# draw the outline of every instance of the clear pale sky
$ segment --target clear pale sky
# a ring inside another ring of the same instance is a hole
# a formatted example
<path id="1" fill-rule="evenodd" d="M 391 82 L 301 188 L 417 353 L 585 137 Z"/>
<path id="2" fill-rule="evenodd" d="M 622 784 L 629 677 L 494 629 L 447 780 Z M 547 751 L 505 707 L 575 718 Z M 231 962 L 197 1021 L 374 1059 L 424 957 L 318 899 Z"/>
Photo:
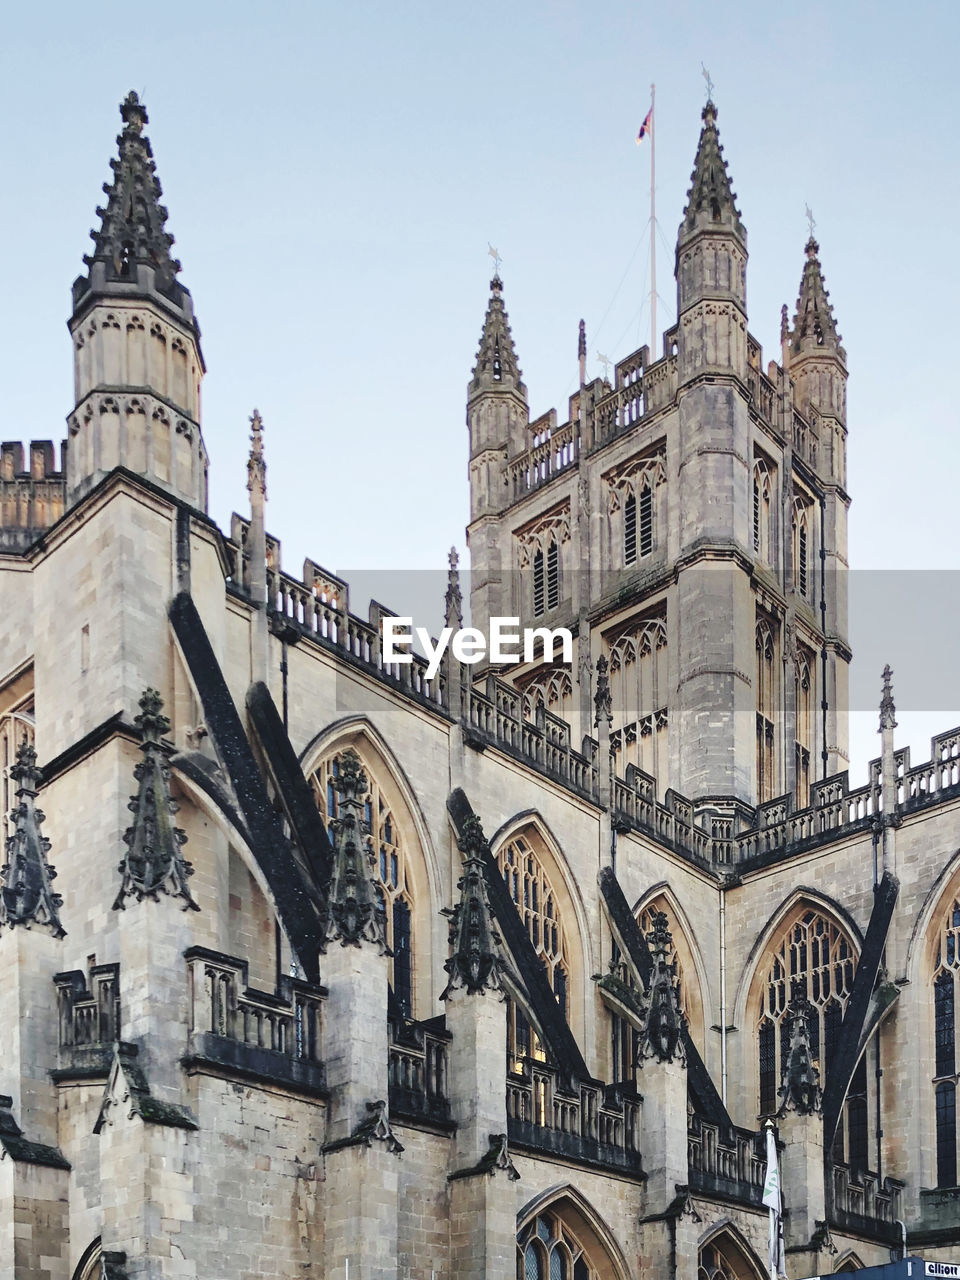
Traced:
<path id="1" fill-rule="evenodd" d="M 141 91 L 184 282 L 194 295 L 207 365 L 203 429 L 212 462 L 212 513 L 223 527 L 246 500 L 247 417 L 256 404 L 266 421 L 270 529 L 283 540 L 285 569 L 297 575 L 304 555 L 337 570 L 421 570 L 442 567 L 450 543 L 463 547 L 468 508 L 464 404 L 491 277 L 488 240 L 501 251 L 505 297 L 534 416 L 556 404 L 562 418 L 576 375 L 577 322 L 585 317 L 592 376 L 598 349 L 618 360 L 649 338 L 648 152 L 633 141 L 656 81 L 659 330 L 674 320 L 673 249 L 698 137 L 705 62 L 714 81 L 720 133 L 749 237 L 748 300 L 751 331 L 776 358 L 780 304 L 796 302 L 810 204 L 849 366 L 850 553 L 854 579 L 850 630 L 855 654 L 853 782 L 874 753 L 880 665 L 893 664 L 901 730 L 917 762 L 929 756 L 929 735 L 959 722 L 957 497 L 960 445 L 956 384 L 958 271 L 954 229 L 959 197 L 955 88 L 960 6 L 942 3 L 648 3 L 292 3 L 270 6 L 237 3 L 16 6 L 4 19 L 0 88 L 3 118 L 0 230 L 6 251 L 0 325 L 6 439 L 61 437 L 72 402 L 71 354 L 64 321 L 120 125 L 117 104 L 131 87 Z M 376 593 L 392 604 L 388 577 Z"/>

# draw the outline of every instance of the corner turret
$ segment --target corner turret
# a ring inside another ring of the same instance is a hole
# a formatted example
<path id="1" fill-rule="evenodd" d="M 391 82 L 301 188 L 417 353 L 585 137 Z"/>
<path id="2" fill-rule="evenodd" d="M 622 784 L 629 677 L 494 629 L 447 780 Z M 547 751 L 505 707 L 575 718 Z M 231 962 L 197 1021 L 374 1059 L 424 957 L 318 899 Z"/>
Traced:
<path id="1" fill-rule="evenodd" d="M 101 225 L 91 233 L 95 249 L 83 259 L 87 269 L 73 284 L 73 313 L 68 323 L 74 346 L 76 408 L 68 418 L 67 501 L 69 506 L 117 465 L 139 473 L 195 507 L 207 510 L 207 458 L 200 430 L 200 385 L 205 369 L 191 295 L 178 279 L 180 264 L 171 254 L 173 238 L 165 229 L 167 215 L 150 144 L 143 131 L 149 118 L 136 93 L 131 92 L 120 106 L 124 126 L 117 140 L 118 156 L 111 161 L 113 179 L 103 185 L 107 205 L 96 210 Z"/>

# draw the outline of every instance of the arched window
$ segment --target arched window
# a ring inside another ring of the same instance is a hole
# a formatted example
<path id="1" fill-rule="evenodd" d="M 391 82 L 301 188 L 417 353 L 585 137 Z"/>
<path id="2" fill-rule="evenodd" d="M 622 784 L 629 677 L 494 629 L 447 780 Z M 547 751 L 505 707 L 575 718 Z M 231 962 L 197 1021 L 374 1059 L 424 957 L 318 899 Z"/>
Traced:
<path id="1" fill-rule="evenodd" d="M 544 967 L 558 1003 L 565 1014 L 569 1014 L 568 1002 L 570 969 L 567 943 L 559 911 L 556 893 L 530 841 L 525 836 L 516 836 L 499 850 L 496 857 L 506 887 L 524 924 L 535 951 Z M 524 1059 L 530 1056 L 545 1060 L 545 1052 L 524 1014 L 512 1000 L 507 1000 L 507 1037 L 508 1069 L 517 1073 L 525 1070 Z"/>
<path id="2" fill-rule="evenodd" d="M 758 458 L 754 465 L 753 478 L 753 542 L 754 550 L 759 559 L 769 564 L 772 560 L 771 551 L 771 499 L 772 485 L 770 468 L 764 459 Z"/>
<path id="3" fill-rule="evenodd" d="M 545 590 L 544 557 L 542 549 L 537 548 L 533 560 L 533 616 L 540 616 L 544 613 L 545 603 Z"/>
<path id="4" fill-rule="evenodd" d="M 756 765 L 758 802 L 763 803 L 775 795 L 775 741 L 774 726 L 776 706 L 775 651 L 773 625 L 762 617 L 756 625 L 756 702 L 757 728 Z"/>
<path id="5" fill-rule="evenodd" d="M 653 493 L 648 478 L 645 477 L 639 496 L 639 549 L 641 557 L 645 557 L 652 552 L 654 545 L 654 508 Z"/>
<path id="6" fill-rule="evenodd" d="M 627 497 L 624 507 L 624 563 L 628 565 L 635 563 L 637 556 L 637 506 L 635 497 L 632 493 Z"/>
<path id="7" fill-rule="evenodd" d="M 812 553 L 812 544 L 810 522 L 810 504 L 796 497 L 793 504 L 792 524 L 794 584 L 798 594 L 808 600 L 812 594 L 813 576 L 811 571 Z"/>
<path id="8" fill-rule="evenodd" d="M 614 754 L 616 771 L 621 777 L 630 763 L 657 779 L 661 789 L 666 785 L 668 709 L 668 658 L 666 625 L 661 617 L 633 622 L 610 643 L 610 682 L 613 718 L 611 748 Z"/>
<path id="9" fill-rule="evenodd" d="M 522 1229 L 517 1238 L 517 1280 L 599 1280 L 600 1273 L 592 1263 L 582 1243 L 567 1224 L 556 1214 L 545 1212 L 540 1214 Z"/>
<path id="10" fill-rule="evenodd" d="M 538 707 L 542 707 L 553 715 L 569 722 L 573 709 L 573 691 L 570 673 L 566 668 L 554 669 L 547 668 L 523 686 L 522 705 L 523 718 L 531 722 L 535 722 Z"/>
<path id="11" fill-rule="evenodd" d="M 559 549 L 556 541 L 552 541 L 548 544 L 546 567 L 546 601 L 548 610 L 556 609 L 559 605 L 560 599 L 560 580 Z"/>
<path id="12" fill-rule="evenodd" d="M 398 1004 L 406 1017 L 411 1017 L 413 1010 L 413 946 L 411 932 L 411 916 L 413 904 L 412 885 L 403 838 L 394 815 L 368 762 L 358 750 L 368 782 L 368 789 L 364 802 L 364 825 L 371 839 L 379 881 L 379 891 L 385 911 L 387 942 L 393 954 L 390 964 L 390 978 Z M 311 778 L 318 809 L 329 832 L 330 821 L 338 816 L 339 798 L 334 783 L 339 770 L 340 752 L 322 762 Z"/>
<path id="13" fill-rule="evenodd" d="M 856 967 L 856 954 L 851 940 L 839 924 L 813 909 L 803 907 L 783 932 L 763 975 L 757 1028 L 760 1114 L 768 1115 L 777 1111 L 784 1060 L 789 1047 L 789 1031 L 786 1013 L 795 979 L 803 983 L 804 993 L 814 1010 L 808 1029 L 812 1055 L 820 1069 L 820 1077 L 823 1082 L 839 1041 L 840 1026 L 852 989 Z M 861 1059 L 850 1086 L 834 1152 L 835 1159 L 842 1160 L 844 1148 L 849 1150 L 850 1162 L 863 1170 L 867 1161 L 866 1054 Z"/>
<path id="14" fill-rule="evenodd" d="M 739 1245 L 729 1232 L 722 1232 L 713 1237 L 701 1248 L 698 1261 L 698 1280 L 759 1280 L 763 1273 L 757 1265 L 749 1258 L 745 1249 Z"/>
<path id="15" fill-rule="evenodd" d="M 956 1039 L 956 993 L 957 971 L 960 966 L 960 899 L 954 900 L 941 925 L 933 978 L 935 1083 L 934 1088 L 937 1161 L 937 1186 L 952 1187 L 957 1186 L 957 1121 L 956 1114 L 957 1068 Z"/>
<path id="16" fill-rule="evenodd" d="M 811 779 L 811 761 L 813 737 L 813 698 L 812 681 L 813 657 L 807 650 L 800 647 L 796 658 L 795 670 L 796 739 L 795 744 L 796 778 L 795 803 L 797 808 L 805 808 L 809 802 L 809 787 Z"/>

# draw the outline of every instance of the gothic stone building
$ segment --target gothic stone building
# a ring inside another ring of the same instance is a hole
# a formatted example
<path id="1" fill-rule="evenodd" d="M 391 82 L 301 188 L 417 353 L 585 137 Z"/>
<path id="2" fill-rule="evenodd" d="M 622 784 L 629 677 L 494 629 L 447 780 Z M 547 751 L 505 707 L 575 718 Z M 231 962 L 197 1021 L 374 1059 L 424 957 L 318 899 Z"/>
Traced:
<path id="1" fill-rule="evenodd" d="M 767 1213 L 762 1204 L 764 1123 L 775 1124 L 784 1186 L 786 1270 L 792 1280 L 884 1262 L 898 1249 L 946 1260 L 959 1249 L 956 984 L 960 965 L 960 730 L 942 734 L 919 766 L 897 744 L 889 673 L 880 710 L 882 752 L 863 787 L 849 788 L 846 766 L 846 363 L 813 238 L 808 242 L 795 315 L 783 314 L 781 352 L 766 365 L 746 323 L 747 240 L 708 103 L 676 246 L 677 320 L 660 357 L 643 346 L 603 379 L 581 379 L 562 423 L 554 410 L 532 421 L 498 278 L 494 278 L 468 397 L 472 619 L 482 628 L 496 614 L 573 632 L 573 660 L 495 668 L 384 662 L 378 605 L 364 619 L 351 612 L 348 584 L 310 560 L 296 578 L 266 531 L 262 421 L 252 417 L 248 512 L 223 531 L 208 517 L 199 330 L 172 251 L 141 103 L 130 94 L 92 253 L 72 289 L 75 398 L 59 471 L 49 442 L 1 446 L 0 707 L 6 850 L 0 886 L 0 1272 L 17 1280 L 253 1280 L 504 1280 L 761 1280 L 767 1272 Z M 463 603 L 452 557 L 445 617 L 458 626 Z"/>

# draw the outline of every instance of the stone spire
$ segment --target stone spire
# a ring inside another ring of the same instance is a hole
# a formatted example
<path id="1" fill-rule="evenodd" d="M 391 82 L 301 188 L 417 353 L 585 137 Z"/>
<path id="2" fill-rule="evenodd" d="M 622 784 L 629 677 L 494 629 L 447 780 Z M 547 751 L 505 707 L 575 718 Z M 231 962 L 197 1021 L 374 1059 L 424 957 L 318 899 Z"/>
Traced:
<path id="1" fill-rule="evenodd" d="M 716 126 L 717 111 L 713 101 L 708 101 L 702 111 L 703 122 L 689 191 L 678 238 L 680 244 L 702 230 L 714 231 L 724 229 L 732 232 L 745 243 L 747 235 L 736 206 L 736 196 L 732 189 Z"/>
<path id="2" fill-rule="evenodd" d="M 502 964 L 498 948 L 500 938 L 493 922 L 488 896 L 483 857 L 488 847 L 480 821 L 474 814 L 465 822 L 458 848 L 464 856 L 463 874 L 458 883 L 461 897 L 452 915 L 449 938 L 454 951 L 444 967 L 450 979 L 440 999 L 447 999 L 451 992 L 463 987 L 468 995 L 504 990 L 501 976 Z"/>
<path id="3" fill-rule="evenodd" d="M 101 226 L 90 233 L 94 243 L 93 253 L 83 257 L 88 270 L 87 285 L 92 283 L 95 264 L 103 264 L 103 282 L 137 283 L 139 265 L 152 269 L 154 288 L 182 308 L 187 291 L 176 280 L 181 265 L 170 253 L 175 240 L 165 229 L 168 213 L 160 201 L 162 193 L 149 140 L 143 132 L 149 118 L 135 91 L 131 91 L 120 106 L 123 128 L 117 139 L 119 155 L 110 162 L 114 178 L 103 187 L 108 202 L 95 210 Z"/>
<path id="4" fill-rule="evenodd" d="M 468 391 L 471 398 L 481 392 L 502 390 L 516 392 L 526 402 L 526 388 L 522 381 L 516 353 L 507 315 L 502 298 L 503 285 L 499 275 L 495 275 L 490 284 L 491 293 L 486 314 L 477 357 Z"/>
<path id="5" fill-rule="evenodd" d="M 52 890 L 51 883 L 57 874 L 45 858 L 51 843 L 40 833 L 44 815 L 35 805 L 40 772 L 36 765 L 36 750 L 24 739 L 17 751 L 16 763 L 9 769 L 9 776 L 16 785 L 16 805 L 11 814 L 14 826 L 6 847 L 7 861 L 0 871 L 0 924 L 30 926 L 34 924 L 44 927 L 56 938 L 64 937 L 65 933 L 59 919 L 59 909 L 62 904 L 62 897 Z"/>
<path id="6" fill-rule="evenodd" d="M 448 558 L 448 570 L 447 587 L 445 595 L 445 625 L 452 627 L 456 630 L 461 629 L 463 624 L 462 599 L 459 574 L 459 557 L 455 547 L 451 547 Z"/>
<path id="7" fill-rule="evenodd" d="M 126 898 L 133 896 L 138 902 L 147 897 L 157 902 L 161 893 L 183 900 L 183 909 L 200 910 L 186 883 L 194 870 L 180 850 L 187 838 L 184 832 L 172 824 L 171 817 L 179 808 L 169 791 L 170 770 L 161 742 L 161 736 L 170 729 L 170 720 L 162 714 L 163 700 L 155 689 L 147 688 L 139 701 L 140 713 L 134 720 L 142 735 L 142 758 L 133 771 L 140 788 L 127 807 L 134 813 L 134 823 L 122 835 L 129 851 L 117 868 L 123 880 L 113 905 L 114 909 L 124 909 Z"/>
<path id="8" fill-rule="evenodd" d="M 846 355 L 841 343 L 818 255 L 820 246 L 811 234 L 805 246 L 806 258 L 792 328 L 789 337 L 789 349 L 793 358 L 808 354 L 834 354 L 845 364 Z"/>
<path id="9" fill-rule="evenodd" d="M 793 979 L 791 999 L 786 1012 L 789 1040 L 788 1050 L 784 1063 L 780 1090 L 781 1102 L 779 1115 L 792 1109 L 801 1115 L 808 1115 L 821 1111 L 822 1093 L 819 1081 L 819 1072 L 813 1060 L 810 1039 L 810 1020 L 814 1015 L 813 1007 L 807 998 L 803 980 Z"/>
<path id="10" fill-rule="evenodd" d="M 363 828 L 363 799 L 368 789 L 368 781 L 358 756 L 350 749 L 341 754 L 334 783 L 339 799 L 339 813 L 334 822 L 334 856 L 327 902 L 325 935 L 320 948 L 325 951 L 336 940 L 343 946 L 360 946 L 361 942 L 372 942 L 382 954 L 387 953 L 384 912 L 374 879 L 368 838 Z"/>
<path id="11" fill-rule="evenodd" d="M 670 959 L 672 942 L 665 913 L 658 911 L 653 914 L 652 927 L 647 936 L 653 967 L 649 990 L 646 1023 L 640 1039 L 639 1052 L 643 1058 L 656 1057 L 659 1062 L 669 1062 L 677 1058 L 683 1059 L 684 1053 L 681 1037 L 685 1019 L 680 1007 L 679 989 L 676 977 L 676 963 Z"/>

